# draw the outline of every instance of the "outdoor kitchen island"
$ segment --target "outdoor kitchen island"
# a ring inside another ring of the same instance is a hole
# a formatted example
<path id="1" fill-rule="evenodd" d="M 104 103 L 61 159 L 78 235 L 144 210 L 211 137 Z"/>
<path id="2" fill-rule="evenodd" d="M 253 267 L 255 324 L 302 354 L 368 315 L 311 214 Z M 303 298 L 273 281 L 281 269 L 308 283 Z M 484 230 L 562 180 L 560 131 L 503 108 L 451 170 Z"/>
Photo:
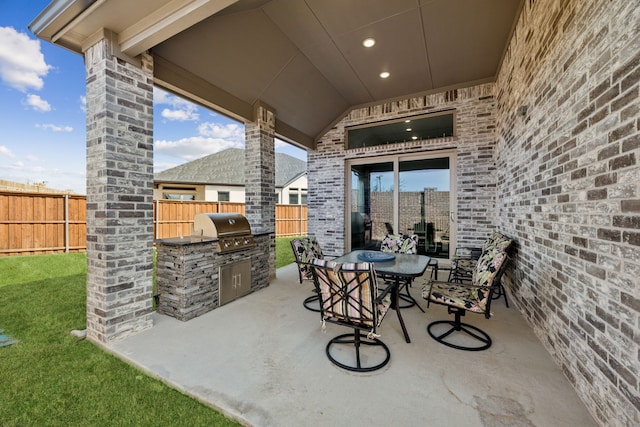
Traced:
<path id="1" fill-rule="evenodd" d="M 156 280 L 157 286 L 156 296 L 157 312 L 171 316 L 183 321 L 189 320 L 257 290 L 269 285 L 269 266 L 267 254 L 272 243 L 271 233 L 260 234 L 229 237 L 218 236 L 212 237 L 200 234 L 189 236 L 157 240 Z"/>

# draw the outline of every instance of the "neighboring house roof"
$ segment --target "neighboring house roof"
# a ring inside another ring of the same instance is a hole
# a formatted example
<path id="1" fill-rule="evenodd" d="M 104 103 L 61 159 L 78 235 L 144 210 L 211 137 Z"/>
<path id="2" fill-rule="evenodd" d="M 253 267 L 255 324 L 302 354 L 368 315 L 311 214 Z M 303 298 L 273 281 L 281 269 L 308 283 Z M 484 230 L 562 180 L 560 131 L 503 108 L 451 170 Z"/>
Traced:
<path id="1" fill-rule="evenodd" d="M 231 185 L 245 186 L 244 168 L 245 164 L 245 150 L 230 148 L 154 174 L 154 182 L 162 182 Z M 306 173 L 307 169 L 306 162 L 283 153 L 275 153 L 275 183 L 276 187 L 282 187 Z"/>

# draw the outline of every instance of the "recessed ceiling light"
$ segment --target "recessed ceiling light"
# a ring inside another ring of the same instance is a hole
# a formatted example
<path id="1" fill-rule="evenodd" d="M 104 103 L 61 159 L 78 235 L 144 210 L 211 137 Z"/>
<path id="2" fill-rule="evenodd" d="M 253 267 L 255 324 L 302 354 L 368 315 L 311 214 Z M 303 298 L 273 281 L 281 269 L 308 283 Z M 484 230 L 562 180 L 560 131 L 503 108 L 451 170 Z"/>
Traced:
<path id="1" fill-rule="evenodd" d="M 416 136 L 412 136 L 412 140 L 416 140 L 419 138 Z"/>
<path id="2" fill-rule="evenodd" d="M 407 133 L 408 132 L 412 131 L 412 128 L 406 128 Z"/>
<path id="3" fill-rule="evenodd" d="M 371 38 L 367 38 L 363 40 L 362 44 L 366 47 L 370 47 L 374 46 L 376 42 L 375 39 Z"/>
<path id="4" fill-rule="evenodd" d="M 383 72 L 379 74 L 380 78 L 385 79 L 389 77 L 390 75 L 390 73 L 385 71 L 386 72 Z"/>

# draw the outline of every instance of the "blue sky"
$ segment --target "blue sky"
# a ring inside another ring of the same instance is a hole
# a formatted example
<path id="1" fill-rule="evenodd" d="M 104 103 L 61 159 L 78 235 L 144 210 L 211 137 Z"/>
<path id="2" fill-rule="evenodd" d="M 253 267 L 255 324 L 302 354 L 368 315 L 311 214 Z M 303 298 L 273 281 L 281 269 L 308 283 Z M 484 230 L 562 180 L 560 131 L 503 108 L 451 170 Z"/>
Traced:
<path id="1" fill-rule="evenodd" d="M 50 0 L 9 1 L 0 0 L 0 179 L 31 184 L 44 182 L 47 187 L 84 194 L 86 186 L 85 82 L 85 71 L 82 56 L 38 39 L 29 31 L 28 26 L 47 5 Z M 244 148 L 244 125 L 160 90 L 154 90 L 154 168 L 157 172 L 227 148 Z M 277 139 L 276 150 L 306 160 L 306 152 Z"/>

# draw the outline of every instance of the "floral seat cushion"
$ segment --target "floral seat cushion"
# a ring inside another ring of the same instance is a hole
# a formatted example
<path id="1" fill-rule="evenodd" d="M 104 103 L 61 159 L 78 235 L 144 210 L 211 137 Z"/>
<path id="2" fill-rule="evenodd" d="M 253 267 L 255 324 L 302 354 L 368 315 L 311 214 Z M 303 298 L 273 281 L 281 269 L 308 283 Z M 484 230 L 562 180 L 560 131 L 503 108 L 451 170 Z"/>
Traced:
<path id="1" fill-rule="evenodd" d="M 418 235 L 392 234 L 387 234 L 383 239 L 380 250 L 384 252 L 411 254 L 416 254 L 418 245 Z"/>
<path id="2" fill-rule="evenodd" d="M 483 253 L 477 262 L 473 274 L 472 285 L 447 282 L 431 281 L 423 288 L 423 298 L 438 303 L 459 308 L 478 313 L 486 313 L 489 294 L 495 280 L 507 258 L 506 252 L 502 250 L 490 250 Z"/>
<path id="3" fill-rule="evenodd" d="M 311 263 L 314 259 L 323 259 L 323 254 L 319 244 L 315 237 L 308 237 L 292 240 L 291 243 L 298 267 L 302 278 L 306 280 L 313 280 L 311 271 L 307 264 Z"/>
<path id="4" fill-rule="evenodd" d="M 479 288 L 462 285 L 456 283 L 432 281 L 428 290 L 426 287 L 423 293 L 424 297 L 434 302 L 451 306 L 478 313 L 485 313 L 486 309 L 486 302 L 489 292 L 489 288 Z"/>
<path id="5" fill-rule="evenodd" d="M 508 237 L 499 232 L 495 231 L 490 236 L 483 245 L 483 252 L 491 250 L 500 250 L 504 251 L 508 249 L 512 242 L 512 240 Z"/>

